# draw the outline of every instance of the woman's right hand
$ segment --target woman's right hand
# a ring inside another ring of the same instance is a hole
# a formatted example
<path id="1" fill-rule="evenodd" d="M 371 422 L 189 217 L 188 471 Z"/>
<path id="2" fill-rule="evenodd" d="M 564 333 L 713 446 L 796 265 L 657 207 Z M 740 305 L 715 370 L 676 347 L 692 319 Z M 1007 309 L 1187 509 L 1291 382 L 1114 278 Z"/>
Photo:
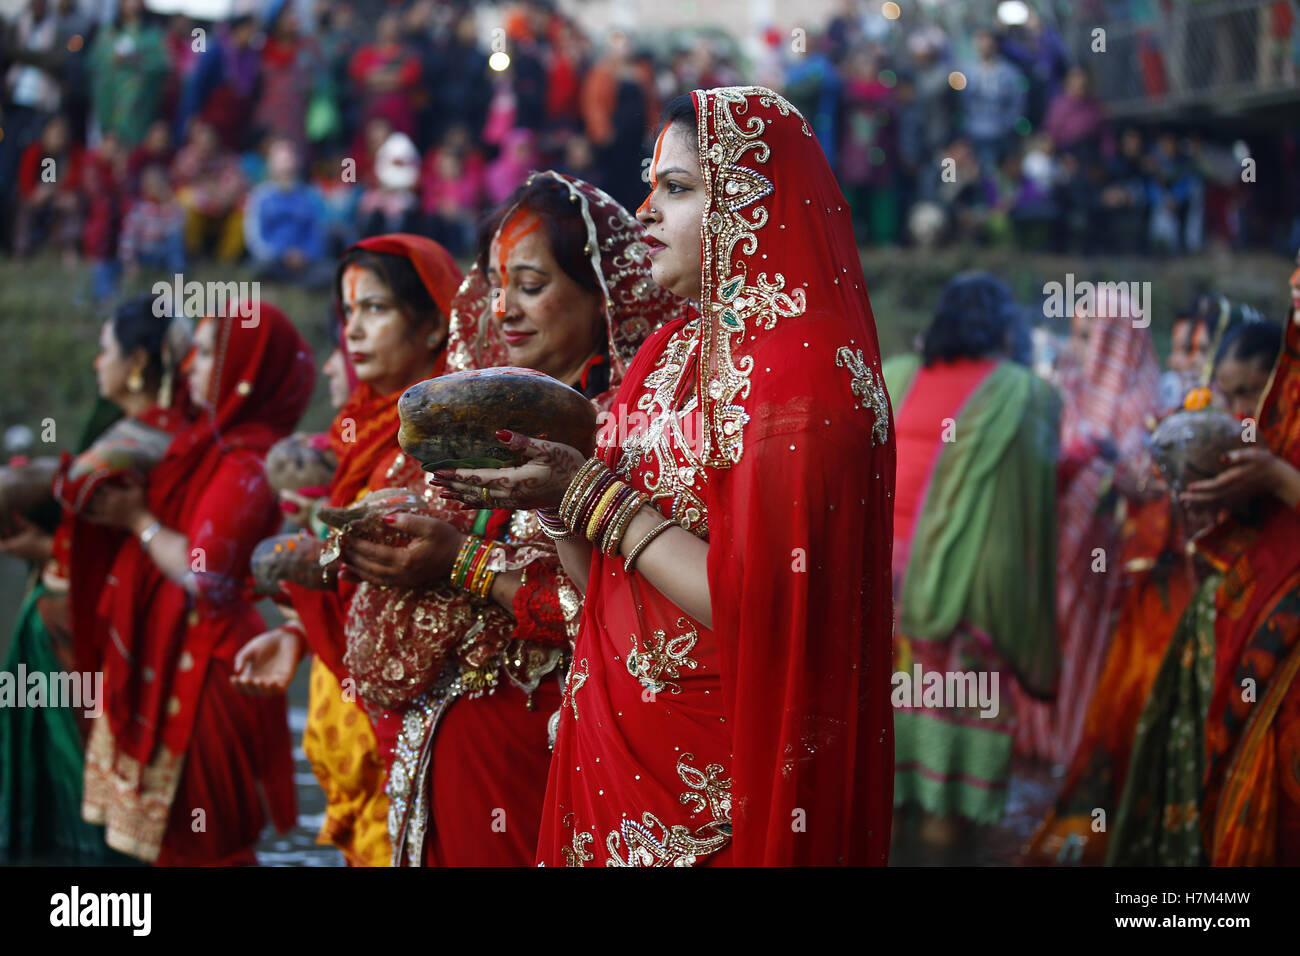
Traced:
<path id="1" fill-rule="evenodd" d="M 285 693 L 293 677 L 301 655 L 302 639 L 294 629 L 280 627 L 259 635 L 245 644 L 235 656 L 231 682 L 240 691 L 255 696 L 267 697 Z"/>
<path id="2" fill-rule="evenodd" d="M 0 539 L 0 552 L 26 561 L 42 563 L 52 556 L 52 536 L 16 512 L 10 516 L 9 526 L 13 533 L 6 537 Z"/>
<path id="3" fill-rule="evenodd" d="M 587 459 L 580 451 L 570 446 L 503 430 L 496 437 L 514 451 L 523 452 L 526 460 L 517 467 L 498 469 L 476 469 L 442 470 L 434 472 L 434 483 L 447 490 L 444 497 L 450 497 L 477 508 L 512 509 L 557 508 L 573 479 Z"/>

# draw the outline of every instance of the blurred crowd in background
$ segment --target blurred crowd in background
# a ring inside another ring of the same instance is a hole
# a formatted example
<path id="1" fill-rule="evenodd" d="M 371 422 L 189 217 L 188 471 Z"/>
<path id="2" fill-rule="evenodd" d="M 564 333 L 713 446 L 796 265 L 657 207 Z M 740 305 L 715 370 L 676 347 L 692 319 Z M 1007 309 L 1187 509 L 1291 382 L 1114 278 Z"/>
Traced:
<path id="1" fill-rule="evenodd" d="M 831 159 L 864 245 L 975 243 L 1063 253 L 1187 254 L 1211 245 L 1292 250 L 1300 243 L 1300 160 L 1295 129 L 1266 130 L 1255 144 L 1197 127 L 1114 120 L 1093 91 L 1106 60 L 1072 55 L 1058 30 L 1035 12 L 1014 28 L 991 20 L 958 37 L 922 16 L 889 21 L 876 3 L 847 3 L 818 31 L 770 27 L 751 57 L 723 30 L 597 32 L 539 0 L 495 6 L 423 0 L 386 5 L 369 0 L 323 0 L 306 23 L 286 0 L 220 23 L 152 15 L 139 0 L 123 0 L 99 23 L 74 0 L 34 0 L 4 28 L 0 62 L 4 91 L 0 146 L 0 246 L 19 257 L 44 251 L 92 262 L 96 296 L 111 296 L 122 278 L 142 269 L 176 271 L 199 256 L 227 263 L 248 259 L 260 276 L 324 287 L 338 251 L 358 238 L 397 230 L 425 234 L 462 256 L 471 250 L 480 214 L 506 197 L 531 168 L 556 168 L 598 184 L 632 210 L 644 196 L 643 168 L 662 104 L 679 92 L 752 81 L 778 88 L 805 113 Z M 1258 4 L 1259 46 L 1248 80 L 1294 87 L 1297 27 L 1291 3 Z M 1150 49 L 1125 47 L 1114 55 L 1136 59 L 1153 96 L 1162 82 Z M 1101 23 L 1116 4 L 1092 4 Z"/>

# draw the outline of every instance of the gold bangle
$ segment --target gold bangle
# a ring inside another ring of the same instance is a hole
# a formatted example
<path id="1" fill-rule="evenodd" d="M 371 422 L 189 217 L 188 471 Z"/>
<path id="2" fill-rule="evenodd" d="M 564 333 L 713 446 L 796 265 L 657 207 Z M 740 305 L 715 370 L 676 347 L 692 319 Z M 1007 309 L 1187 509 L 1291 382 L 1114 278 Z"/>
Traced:
<path id="1" fill-rule="evenodd" d="M 606 468 L 599 459 L 591 458 L 585 463 L 571 482 L 561 502 L 560 512 L 566 526 L 572 529 L 576 513 L 580 508 L 587 495 Z"/>
<path id="2" fill-rule="evenodd" d="M 665 519 L 662 523 L 652 530 L 636 544 L 625 560 L 625 572 L 630 573 L 637 559 L 641 553 L 654 539 L 671 526 L 677 525 L 677 522 L 671 519 Z"/>
<path id="3" fill-rule="evenodd" d="M 574 528 L 578 521 L 578 517 L 591 490 L 596 486 L 600 479 L 599 471 L 582 476 L 582 481 L 576 482 L 570 487 L 574 492 L 571 498 L 563 503 L 564 507 L 561 513 L 563 519 L 567 527 Z"/>
<path id="4" fill-rule="evenodd" d="M 594 543 L 597 530 L 605 511 L 621 488 L 626 487 L 621 480 L 613 480 L 605 491 L 593 509 L 586 530 L 586 538 Z"/>
<path id="5" fill-rule="evenodd" d="M 621 512 L 611 521 L 605 539 L 602 543 L 602 552 L 608 557 L 613 557 L 618 553 L 622 539 L 636 514 L 644 504 L 649 502 L 649 497 L 640 492 L 634 492 L 627 501 L 623 503 Z"/>

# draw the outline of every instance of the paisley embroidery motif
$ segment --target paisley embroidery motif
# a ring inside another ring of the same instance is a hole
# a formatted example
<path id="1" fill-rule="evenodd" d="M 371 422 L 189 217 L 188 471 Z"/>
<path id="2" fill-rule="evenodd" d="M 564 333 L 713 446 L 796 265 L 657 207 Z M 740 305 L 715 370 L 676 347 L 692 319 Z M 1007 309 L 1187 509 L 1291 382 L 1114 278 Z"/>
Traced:
<path id="1" fill-rule="evenodd" d="M 695 757 L 684 753 L 676 765 L 679 775 L 689 789 L 679 797 L 683 805 L 694 806 L 693 814 L 709 810 L 711 820 L 692 831 L 686 824 L 665 825 L 654 813 L 645 810 L 639 822 L 624 816 L 618 830 L 608 833 L 605 843 L 609 855 L 605 866 L 684 867 L 693 865 L 702 857 L 722 849 L 731 841 L 731 782 L 720 777 L 724 770 L 721 764 L 709 764 L 703 772 L 687 763 Z M 575 846 L 579 836 L 575 833 Z"/>
<path id="2" fill-rule="evenodd" d="M 640 648 L 636 635 L 631 635 L 632 646 L 626 658 L 626 670 L 653 694 L 659 694 L 670 688 L 672 693 L 680 693 L 681 687 L 673 681 L 662 678 L 680 679 L 680 667 L 695 669 L 699 663 L 688 656 L 698 640 L 698 634 L 685 616 L 677 620 L 677 626 L 686 628 L 685 632 L 669 639 L 663 629 L 656 629 L 644 649 Z"/>
<path id="3" fill-rule="evenodd" d="M 594 842 L 594 836 L 588 832 L 582 832 L 574 830 L 571 847 L 562 847 L 562 853 L 566 867 L 581 867 L 594 859 L 594 855 L 586 851 L 587 846 Z"/>
<path id="4" fill-rule="evenodd" d="M 586 657 L 573 663 L 566 678 L 561 706 L 569 705 L 572 709 L 575 721 L 579 719 L 576 695 L 585 683 L 589 676 L 589 661 Z"/>
<path id="5" fill-rule="evenodd" d="M 873 428 L 873 440 L 882 446 L 888 441 L 889 423 L 889 407 L 882 377 L 877 376 L 867 364 L 860 349 L 853 353 L 847 346 L 842 346 L 836 352 L 836 366 L 847 368 L 851 375 L 850 389 L 862 409 L 871 409 L 874 415 Z"/>

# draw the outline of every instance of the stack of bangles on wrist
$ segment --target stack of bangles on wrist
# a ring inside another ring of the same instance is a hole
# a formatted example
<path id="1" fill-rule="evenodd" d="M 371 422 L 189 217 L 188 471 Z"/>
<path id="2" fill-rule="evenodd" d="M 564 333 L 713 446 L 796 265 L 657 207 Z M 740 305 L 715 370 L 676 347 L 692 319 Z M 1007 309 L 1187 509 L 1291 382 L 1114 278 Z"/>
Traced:
<path id="1" fill-rule="evenodd" d="M 624 535 L 640 508 L 650 503 L 649 497 L 616 478 L 602 462 L 593 457 L 587 461 L 573 478 L 557 510 L 538 509 L 536 513 L 543 530 L 553 539 L 561 540 L 579 533 L 600 549 L 605 556 L 613 557 L 619 553 Z M 625 561 L 625 570 L 630 572 L 636 560 L 651 541 L 677 522 L 666 518 L 631 549 Z"/>
<path id="2" fill-rule="evenodd" d="M 451 583 L 456 587 L 461 588 L 482 599 L 488 599 L 497 573 L 488 568 L 492 551 L 491 545 L 481 537 L 470 535 L 462 545 L 450 574 Z"/>

